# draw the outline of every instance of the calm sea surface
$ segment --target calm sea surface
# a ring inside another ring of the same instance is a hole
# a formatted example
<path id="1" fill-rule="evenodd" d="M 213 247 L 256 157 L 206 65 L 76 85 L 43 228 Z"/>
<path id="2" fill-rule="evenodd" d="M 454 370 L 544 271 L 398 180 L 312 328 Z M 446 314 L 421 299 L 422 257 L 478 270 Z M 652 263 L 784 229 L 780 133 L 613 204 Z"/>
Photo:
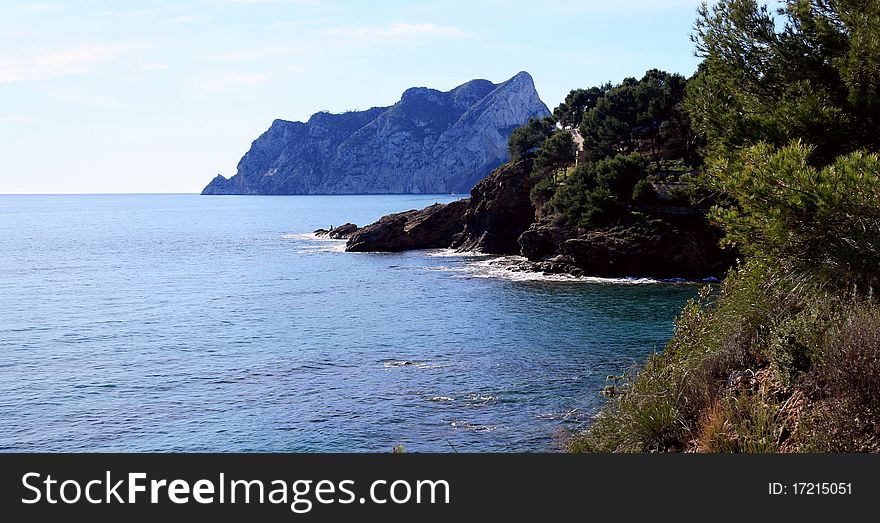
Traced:
<path id="1" fill-rule="evenodd" d="M 490 257 L 460 256 L 443 250 L 384 255 L 343 253 L 341 242 L 315 239 L 308 232 L 350 221 L 363 225 L 389 213 L 451 200 L 448 196 L 203 197 L 195 195 L 104 195 L 96 196 L 0 196 L 0 451 L 386 451 L 400 443 L 413 451 L 551 451 L 561 429 L 573 430 L 590 421 L 602 401 L 599 392 L 609 375 L 622 372 L 665 344 L 681 306 L 696 293 L 696 286 L 550 279 L 507 272 Z"/>

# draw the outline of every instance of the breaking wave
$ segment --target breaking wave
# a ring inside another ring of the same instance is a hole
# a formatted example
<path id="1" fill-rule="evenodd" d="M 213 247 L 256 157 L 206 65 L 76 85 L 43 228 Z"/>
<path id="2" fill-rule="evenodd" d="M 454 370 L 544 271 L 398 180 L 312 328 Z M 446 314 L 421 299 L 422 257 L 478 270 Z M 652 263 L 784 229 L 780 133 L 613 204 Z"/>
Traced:
<path id="1" fill-rule="evenodd" d="M 567 274 L 553 274 L 536 271 L 526 270 L 522 268 L 523 263 L 528 263 L 527 259 L 519 256 L 504 256 L 483 260 L 469 261 L 458 270 L 462 273 L 460 277 L 473 278 L 481 278 L 504 279 L 512 281 L 531 282 L 584 283 L 618 284 L 632 285 L 665 283 L 663 281 L 651 278 L 608 278 L 585 276 L 575 276 Z"/>
<path id="2" fill-rule="evenodd" d="M 318 236 L 313 233 L 294 233 L 281 235 L 282 240 L 294 242 L 297 247 L 297 252 L 302 253 L 339 252 L 345 252 L 346 240 L 334 239 Z"/>

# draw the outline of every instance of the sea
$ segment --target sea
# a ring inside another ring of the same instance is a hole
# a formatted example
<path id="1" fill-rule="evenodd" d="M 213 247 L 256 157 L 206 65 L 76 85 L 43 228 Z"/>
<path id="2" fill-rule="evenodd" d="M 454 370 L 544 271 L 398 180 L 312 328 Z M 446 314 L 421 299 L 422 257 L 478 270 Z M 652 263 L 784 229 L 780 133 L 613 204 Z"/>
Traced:
<path id="1" fill-rule="evenodd" d="M 212 196 L 160 195 L 0 195 L 0 451 L 145 452 L 388 452 L 400 444 L 409 452 L 552 452 L 562 450 L 566 436 L 591 424 L 603 405 L 602 389 L 664 347 L 683 305 L 699 291 L 697 285 L 638 279 L 573 278 L 512 271 L 515 259 L 435 250 L 394 253 L 345 253 L 343 241 L 316 238 L 312 231 L 349 222 L 365 225 L 386 214 L 454 200 L 448 195 L 318 196 Z"/>

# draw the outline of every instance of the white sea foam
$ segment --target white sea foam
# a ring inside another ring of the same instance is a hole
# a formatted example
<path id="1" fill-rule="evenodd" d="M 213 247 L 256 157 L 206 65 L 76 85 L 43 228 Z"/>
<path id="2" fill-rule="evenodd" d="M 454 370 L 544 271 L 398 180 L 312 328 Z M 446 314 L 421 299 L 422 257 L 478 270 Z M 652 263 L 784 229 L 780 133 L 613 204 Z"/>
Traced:
<path id="1" fill-rule="evenodd" d="M 519 264 L 528 261 L 524 258 L 519 256 L 503 256 L 484 260 L 470 261 L 456 271 L 461 273 L 460 277 L 469 278 L 480 278 L 503 279 L 514 281 L 527 282 L 591 283 L 632 285 L 639 284 L 652 284 L 661 283 L 660 280 L 649 278 L 606 278 L 586 276 L 580 277 L 567 274 L 549 274 L 541 272 L 524 270 L 519 269 Z"/>
<path id="2" fill-rule="evenodd" d="M 460 252 L 453 249 L 447 248 L 445 249 L 430 249 L 421 251 L 422 254 L 427 257 L 446 257 L 466 259 L 481 258 L 491 258 L 496 256 L 482 253 L 469 251 L 465 252 Z"/>
<path id="3" fill-rule="evenodd" d="M 454 268 L 449 266 L 430 266 L 422 268 L 427 271 L 431 271 L 446 272 L 454 271 L 458 270 Z"/>
<path id="4" fill-rule="evenodd" d="M 472 252 L 459 252 L 453 249 L 428 249 L 418 253 L 428 258 L 458 258 L 464 263 L 447 266 L 425 266 L 424 270 L 456 273 L 454 277 L 465 278 L 498 279 L 521 282 L 588 283 L 594 283 L 618 285 L 631 285 L 665 283 L 664 281 L 651 278 L 607 278 L 587 276 L 580 277 L 567 274 L 551 274 L 538 271 L 523 270 L 521 266 L 527 259 L 520 256 L 501 256 Z M 300 253 L 345 252 L 346 240 L 333 239 L 325 236 L 318 236 L 313 233 L 293 233 L 281 235 L 281 239 L 297 242 Z"/>
<path id="5" fill-rule="evenodd" d="M 334 252 L 345 252 L 346 240 L 342 239 L 334 239 L 323 236 L 318 236 L 313 233 L 293 233 L 281 235 L 281 239 L 297 243 L 298 252 L 305 253 Z"/>
<path id="6" fill-rule="evenodd" d="M 454 419 L 449 422 L 449 425 L 454 428 L 471 432 L 480 433 L 487 433 L 495 431 L 498 427 L 497 425 L 488 425 L 476 424 L 461 420 Z"/>
<path id="7" fill-rule="evenodd" d="M 429 401 L 436 402 L 449 402 L 454 401 L 454 398 L 446 396 L 434 396 L 429 399 Z"/>
<path id="8" fill-rule="evenodd" d="M 490 395 L 478 394 L 476 393 L 466 394 L 465 398 L 470 406 L 479 406 L 488 404 L 495 401 L 496 397 Z"/>
<path id="9" fill-rule="evenodd" d="M 383 363 L 383 366 L 387 368 L 392 368 L 408 366 L 415 365 L 415 363 L 407 360 L 397 360 L 393 361 L 387 361 Z"/>
<path id="10" fill-rule="evenodd" d="M 581 422 L 588 418 L 588 414 L 577 408 L 565 412 L 549 413 L 536 415 L 536 418 L 540 420 L 548 420 L 566 422 Z"/>
<path id="11" fill-rule="evenodd" d="M 423 370 L 428 369 L 434 369 L 443 368 L 444 365 L 426 363 L 408 360 L 393 360 L 389 361 L 383 362 L 383 367 L 388 368 L 396 368 L 409 367 Z"/>

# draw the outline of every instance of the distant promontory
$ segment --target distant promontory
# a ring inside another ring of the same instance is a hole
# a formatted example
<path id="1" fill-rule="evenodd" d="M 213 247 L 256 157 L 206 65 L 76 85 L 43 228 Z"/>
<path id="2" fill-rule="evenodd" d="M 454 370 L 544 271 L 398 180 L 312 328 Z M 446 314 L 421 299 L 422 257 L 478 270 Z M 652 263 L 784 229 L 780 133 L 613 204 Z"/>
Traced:
<path id="1" fill-rule="evenodd" d="M 241 194 L 268 195 L 303 194 L 354 194 L 467 192 L 491 171 L 509 159 L 507 143 L 512 131 L 532 118 L 548 116 L 550 112 L 537 94 L 531 75 L 521 72 L 503 83 L 495 84 L 487 80 L 472 80 L 447 92 L 421 87 L 408 88 L 395 105 L 339 114 L 316 113 L 306 123 L 275 120 L 269 129 L 254 141 L 250 149 L 239 162 L 236 174 L 228 179 L 218 174 L 201 192 L 206 195 Z"/>

